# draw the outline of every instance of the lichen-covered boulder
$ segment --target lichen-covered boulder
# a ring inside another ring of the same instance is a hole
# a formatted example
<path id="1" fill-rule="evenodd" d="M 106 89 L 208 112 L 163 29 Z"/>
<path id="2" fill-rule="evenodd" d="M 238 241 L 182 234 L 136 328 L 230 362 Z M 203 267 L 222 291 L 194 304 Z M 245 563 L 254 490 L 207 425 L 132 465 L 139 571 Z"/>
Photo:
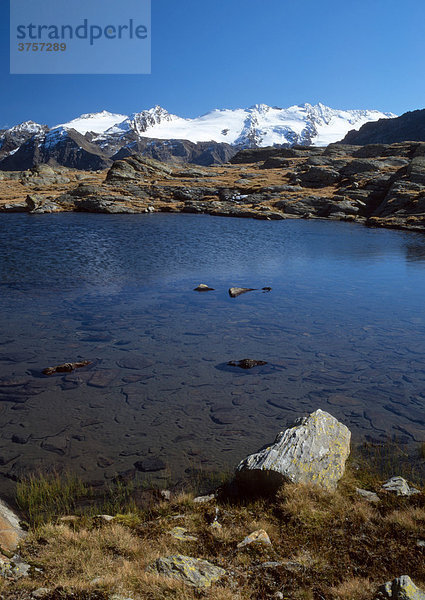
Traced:
<path id="1" fill-rule="evenodd" d="M 425 600 L 425 593 L 415 585 L 409 576 L 404 575 L 386 583 L 380 587 L 378 591 L 377 600 Z"/>
<path id="2" fill-rule="evenodd" d="M 202 588 L 209 587 L 226 573 L 225 569 L 220 568 L 205 560 L 182 555 L 175 555 L 171 556 L 158 558 L 147 570 L 167 577 L 171 577 L 180 580 L 189 585 Z"/>
<path id="3" fill-rule="evenodd" d="M 349 455 L 351 434 L 348 428 L 331 415 L 319 409 L 308 416 L 299 420 L 295 426 L 278 434 L 274 444 L 249 456 L 238 465 L 236 472 L 236 481 L 243 487 L 259 493 L 275 491 L 283 482 L 304 483 L 313 483 L 331 491 L 335 490 L 338 482 L 344 473 L 346 460 Z"/>

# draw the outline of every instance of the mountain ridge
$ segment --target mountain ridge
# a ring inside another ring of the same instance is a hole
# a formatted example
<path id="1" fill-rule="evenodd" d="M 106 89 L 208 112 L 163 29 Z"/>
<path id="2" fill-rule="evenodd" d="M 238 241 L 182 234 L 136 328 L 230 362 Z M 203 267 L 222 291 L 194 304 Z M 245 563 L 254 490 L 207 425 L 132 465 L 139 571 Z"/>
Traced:
<path id="1" fill-rule="evenodd" d="M 0 170 L 17 170 L 38 164 L 42 161 L 80 169 L 94 168 L 99 169 L 108 167 L 117 154 L 126 155 L 137 152 L 162 160 L 168 160 L 204 164 L 209 155 L 213 165 L 227 160 L 240 149 L 270 146 L 285 147 L 296 145 L 323 146 L 336 141 L 352 129 L 358 129 L 365 123 L 379 119 L 393 119 L 395 115 L 374 110 L 342 110 L 330 108 L 320 103 L 313 105 L 306 103 L 285 108 L 271 107 L 265 104 L 256 104 L 248 108 L 226 109 L 216 109 L 194 118 L 185 118 L 175 115 L 158 105 L 129 116 L 104 110 L 97 113 L 86 113 L 51 128 L 31 121 L 24 122 L 0 133 Z M 59 145 L 55 148 L 55 139 Z M 164 152 L 168 144 L 168 152 Z"/>

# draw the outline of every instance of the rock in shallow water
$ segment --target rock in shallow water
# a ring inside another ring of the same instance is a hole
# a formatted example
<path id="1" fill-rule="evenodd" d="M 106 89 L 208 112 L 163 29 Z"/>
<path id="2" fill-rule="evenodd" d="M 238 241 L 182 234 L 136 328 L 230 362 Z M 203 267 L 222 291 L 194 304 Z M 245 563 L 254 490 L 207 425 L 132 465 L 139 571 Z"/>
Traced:
<path id="1" fill-rule="evenodd" d="M 246 358 L 238 361 L 229 361 L 226 365 L 232 366 L 239 367 L 243 369 L 250 369 L 256 366 L 263 366 L 267 364 L 267 362 L 265 361 L 258 360 Z"/>
<path id="2" fill-rule="evenodd" d="M 254 291 L 256 289 L 252 288 L 245 288 L 235 287 L 231 287 L 228 292 L 230 296 L 230 297 L 234 298 L 237 297 L 242 294 L 246 293 L 250 291 Z"/>
<path id="3" fill-rule="evenodd" d="M 348 428 L 328 413 L 319 409 L 307 417 L 300 419 L 297 425 L 279 434 L 274 444 L 249 456 L 238 465 L 236 472 L 236 480 L 242 488 L 255 493 L 274 493 L 283 482 L 303 483 L 312 483 L 331 491 L 335 490 L 338 482 L 344 473 L 346 461 L 349 455 L 351 434 Z"/>
<path id="4" fill-rule="evenodd" d="M 214 288 L 212 288 L 205 284 L 199 284 L 195 289 L 194 287 L 194 291 L 203 292 L 210 291 L 214 291 Z"/>
<path id="5" fill-rule="evenodd" d="M 43 369 L 42 373 L 46 375 L 51 375 L 56 373 L 71 372 L 75 369 L 90 365 L 92 361 L 84 360 L 85 361 L 66 363 L 52 367 L 48 367 Z"/>

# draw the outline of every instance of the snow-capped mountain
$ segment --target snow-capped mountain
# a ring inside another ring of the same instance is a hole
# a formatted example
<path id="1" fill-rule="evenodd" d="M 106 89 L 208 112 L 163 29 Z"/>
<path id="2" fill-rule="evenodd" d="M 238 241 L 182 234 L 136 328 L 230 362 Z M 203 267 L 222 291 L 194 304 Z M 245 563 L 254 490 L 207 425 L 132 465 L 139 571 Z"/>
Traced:
<path id="1" fill-rule="evenodd" d="M 41 125 L 32 121 L 27 121 L 0 132 L 0 158 L 15 152 L 24 143 L 33 136 L 43 134 L 48 131 L 48 127 L 45 125 Z"/>
<path id="2" fill-rule="evenodd" d="M 157 106 L 152 109 L 135 114 L 105 132 L 101 137 L 106 138 L 110 135 L 124 134 L 132 129 L 139 136 L 160 139 L 184 139 L 194 142 L 212 141 L 226 143 L 240 147 L 271 146 L 277 144 L 327 145 L 344 137 L 349 130 L 360 128 L 364 123 L 382 118 L 396 117 L 391 113 L 384 113 L 374 110 L 336 110 L 320 104 L 314 105 L 306 104 L 299 106 L 292 106 L 286 109 L 259 104 L 246 109 L 217 109 L 197 118 L 187 119 L 176 116 Z"/>
<path id="3" fill-rule="evenodd" d="M 106 111 L 84 114 L 74 119 L 51 128 L 29 121 L 0 132 L 0 169 L 20 169 L 21 156 L 25 156 L 25 165 L 42 160 L 56 161 L 77 168 L 91 168 L 87 164 L 105 165 L 117 156 L 122 157 L 138 152 L 166 160 L 191 160 L 195 157 L 203 156 L 201 160 L 208 161 L 210 157 L 218 157 L 210 160 L 225 161 L 239 149 L 252 147 L 306 145 L 324 146 L 341 139 L 351 130 L 356 130 L 366 123 L 380 119 L 392 118 L 396 115 L 375 110 L 336 110 L 320 103 L 316 105 L 306 104 L 282 108 L 258 104 L 249 108 L 229 109 L 217 109 L 195 118 L 185 118 L 172 114 L 158 105 L 130 116 Z M 37 148 L 31 160 L 31 148 Z M 76 153 L 76 147 L 83 151 Z"/>
<path id="4" fill-rule="evenodd" d="M 171 114 L 159 105 L 128 117 L 104 111 L 100 113 L 84 115 L 57 127 L 72 128 L 83 134 L 90 132 L 97 133 L 100 144 L 112 136 L 116 138 L 132 131 L 138 136 L 159 139 L 183 139 L 195 142 L 213 141 L 242 147 L 269 146 L 280 144 L 326 145 L 344 137 L 350 129 L 359 129 L 364 123 L 382 118 L 391 118 L 397 115 L 373 110 L 335 110 L 320 103 L 316 105 L 306 104 L 293 106 L 286 108 L 271 107 L 264 104 L 258 104 L 246 109 L 217 109 L 195 118 L 184 118 Z"/>
<path id="5" fill-rule="evenodd" d="M 83 135 L 87 133 L 87 132 L 102 133 L 108 129 L 128 118 L 126 115 L 111 113 L 105 110 L 98 113 L 90 113 L 84 114 L 66 123 L 56 125 L 53 129 L 59 128 L 74 129 Z"/>

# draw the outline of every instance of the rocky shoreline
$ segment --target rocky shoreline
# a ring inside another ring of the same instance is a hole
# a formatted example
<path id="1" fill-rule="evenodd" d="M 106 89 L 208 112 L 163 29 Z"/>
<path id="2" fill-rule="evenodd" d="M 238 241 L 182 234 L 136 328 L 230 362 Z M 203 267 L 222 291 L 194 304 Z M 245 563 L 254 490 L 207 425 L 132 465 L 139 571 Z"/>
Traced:
<path id="1" fill-rule="evenodd" d="M 266 148 L 243 150 L 233 157 L 230 164 L 201 168 L 175 163 L 163 163 L 137 154 L 114 162 L 111 168 L 102 174 L 76 173 L 60 167 L 42 165 L 26 172 L 0 172 L 0 211 L 37 214 L 61 212 L 86 212 L 116 214 L 153 213 L 157 212 L 194 213 L 266 220 L 301 219 L 321 219 L 353 222 L 370 226 L 425 231 L 425 142 L 404 142 L 393 144 L 372 144 L 364 146 L 332 144 L 325 148 L 298 146 L 290 148 Z M 9 185 L 7 200 L 2 192 L 3 185 Z M 15 182 L 15 199 L 10 190 L 10 182 Z"/>

